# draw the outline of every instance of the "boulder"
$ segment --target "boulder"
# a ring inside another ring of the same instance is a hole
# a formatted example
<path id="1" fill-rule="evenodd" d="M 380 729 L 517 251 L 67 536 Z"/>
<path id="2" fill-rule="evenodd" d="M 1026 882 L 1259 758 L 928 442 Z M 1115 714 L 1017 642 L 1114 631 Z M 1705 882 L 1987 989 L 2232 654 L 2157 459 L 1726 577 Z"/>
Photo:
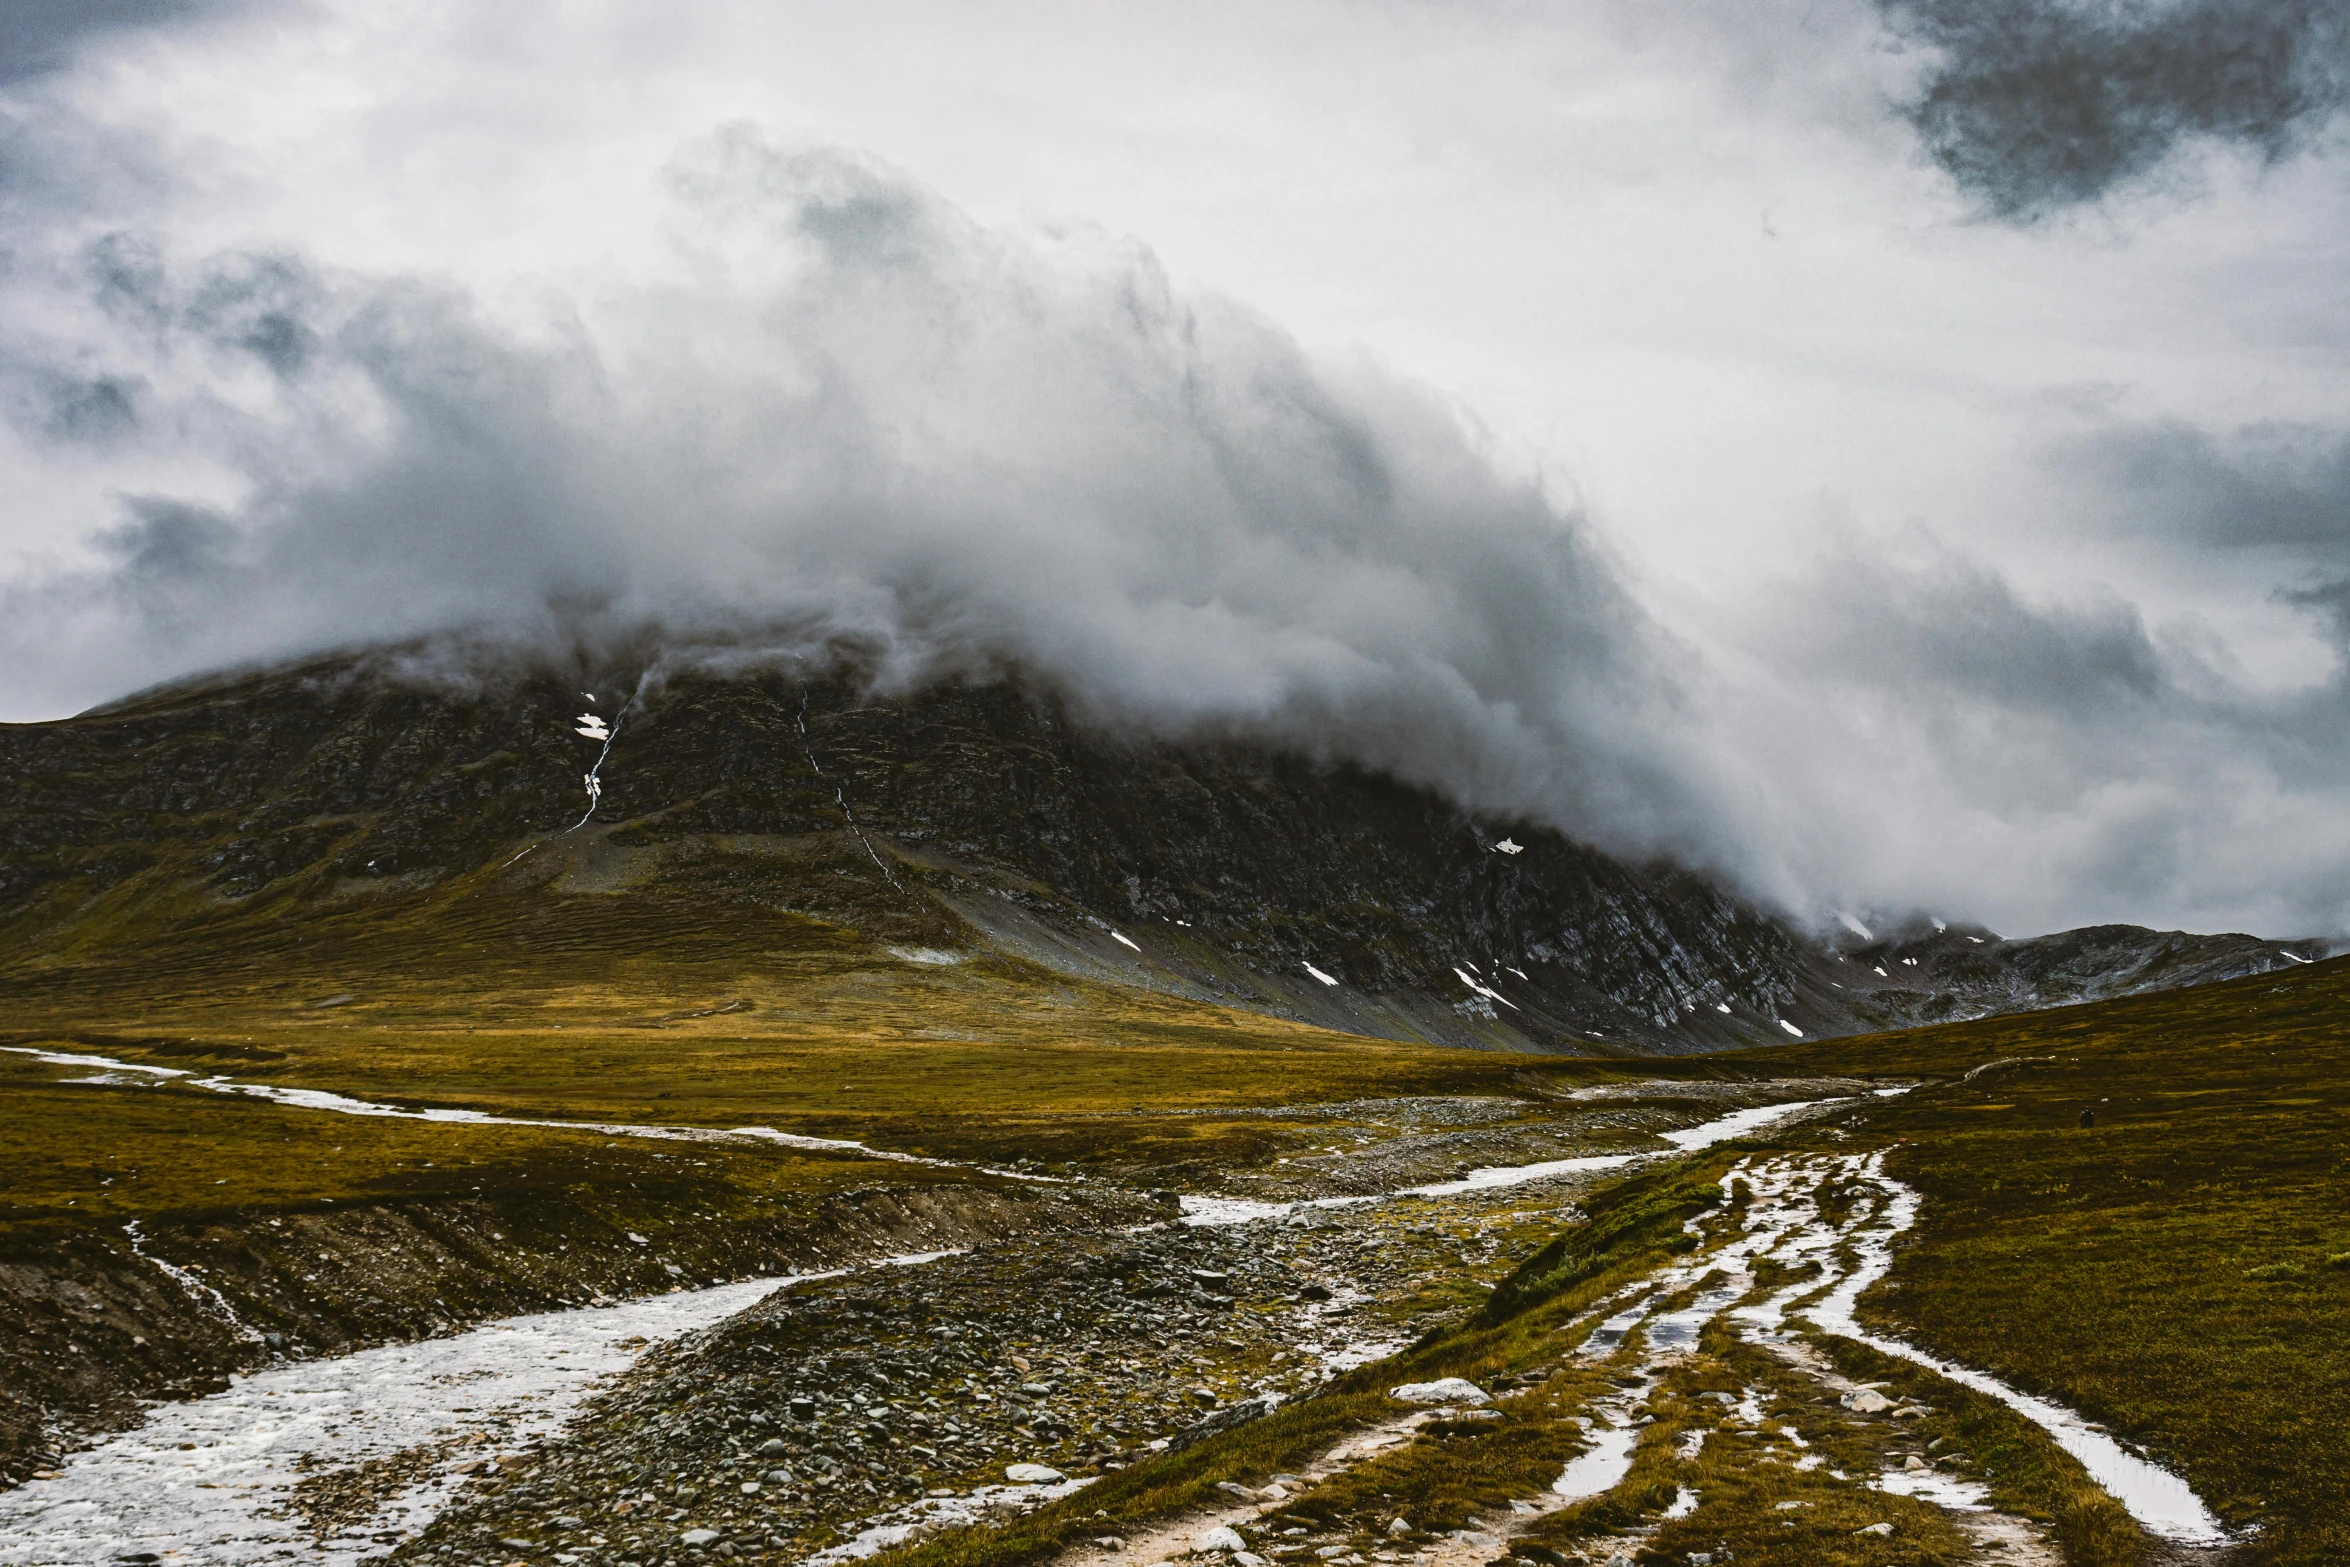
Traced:
<path id="1" fill-rule="evenodd" d="M 1479 1406 L 1492 1402 L 1490 1395 L 1475 1384 L 1461 1378 L 1451 1377 L 1423 1383 L 1404 1384 L 1391 1389 L 1391 1397 L 1407 1403 L 1429 1405 L 1449 1404 Z"/>
<path id="2" fill-rule="evenodd" d="M 1009 1465 L 1005 1471 L 1007 1480 L 1016 1484 L 1051 1484 L 1063 1481 L 1066 1477 L 1061 1471 L 1042 1464 L 1023 1462 Z"/>
<path id="3" fill-rule="evenodd" d="M 1238 1555 L 1246 1552 L 1246 1543 L 1236 1530 L 1227 1525 L 1215 1525 L 1192 1538 L 1192 1550 L 1198 1554 L 1219 1554 Z"/>

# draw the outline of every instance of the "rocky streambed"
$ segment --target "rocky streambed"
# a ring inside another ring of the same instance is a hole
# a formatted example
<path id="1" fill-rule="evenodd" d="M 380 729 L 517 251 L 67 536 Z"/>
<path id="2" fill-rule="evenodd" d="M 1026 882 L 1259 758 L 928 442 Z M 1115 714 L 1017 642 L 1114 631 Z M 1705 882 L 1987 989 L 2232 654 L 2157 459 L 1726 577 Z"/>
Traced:
<path id="1" fill-rule="evenodd" d="M 528 1398 L 489 1397 L 507 1346 L 474 1365 L 461 1351 L 368 1384 L 360 1356 L 275 1370 L 159 1416 L 5 1498 L 10 1563 L 397 1559 L 430 1562 L 652 1563 L 710 1556 L 788 1561 L 859 1554 L 949 1524 L 1035 1506 L 1094 1478 L 1253 1415 L 1458 1313 L 1568 1222 L 1578 1186 L 1633 1159 L 1676 1151 L 1633 1124 L 1596 1128 L 1603 1152 L 1578 1158 L 1522 1105 L 1505 1124 L 1480 1107 L 1384 1101 L 1289 1183 L 1252 1181 L 1256 1199 L 1174 1222 L 1130 1201 L 1057 1203 L 1058 1222 L 911 1265 L 662 1297 L 665 1326 L 576 1311 L 539 1319 L 587 1334 L 535 1357 Z M 1753 1125 L 1753 1087 L 1718 1095 L 1701 1127 L 1687 1106 L 1609 1108 L 1663 1123 L 1685 1147 Z M 1351 1142 L 1390 1179 L 1420 1179 L 1423 1196 L 1316 1195 L 1369 1183 L 1342 1165 Z M 1479 1152 L 1567 1154 L 1521 1184 L 1471 1177 Z M 344 1387 L 342 1412 L 290 1422 L 283 1402 L 318 1382 Z M 521 1325 L 505 1323 L 442 1343 L 511 1338 Z"/>

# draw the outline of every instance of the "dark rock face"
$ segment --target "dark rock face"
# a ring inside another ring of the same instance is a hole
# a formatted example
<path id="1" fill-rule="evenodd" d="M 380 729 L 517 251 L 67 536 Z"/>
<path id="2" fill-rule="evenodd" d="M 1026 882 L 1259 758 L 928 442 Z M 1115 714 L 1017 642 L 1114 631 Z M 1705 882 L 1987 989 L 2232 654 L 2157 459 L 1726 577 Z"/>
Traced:
<path id="1" fill-rule="evenodd" d="M 1629 866 L 1554 831 L 1473 816 L 1420 788 L 1243 744 L 1152 740 L 1077 725 L 1049 698 L 1010 681 L 872 700 L 838 677 L 802 683 L 774 675 L 676 680 L 622 711 L 635 671 L 418 680 L 386 658 L 355 658 L 183 687 L 58 723 L 0 727 L 0 931 L 37 954 L 109 893 L 177 926 L 262 900 L 334 898 L 485 873 L 581 820 L 602 744 L 574 733 L 573 715 L 591 708 L 620 727 L 600 765 L 594 818 L 565 841 L 649 855 L 666 884 L 692 884 L 734 839 L 837 841 L 822 867 L 775 868 L 774 899 L 872 934 L 918 929 L 1002 946 L 1051 965 L 1369 1034 L 1510 1049 L 1654 1052 L 1733 1048 L 2221 979 L 2289 965 L 2280 943 L 2105 927 L 2022 943 L 1951 931 L 1830 950 L 1701 876 L 1670 865 Z"/>

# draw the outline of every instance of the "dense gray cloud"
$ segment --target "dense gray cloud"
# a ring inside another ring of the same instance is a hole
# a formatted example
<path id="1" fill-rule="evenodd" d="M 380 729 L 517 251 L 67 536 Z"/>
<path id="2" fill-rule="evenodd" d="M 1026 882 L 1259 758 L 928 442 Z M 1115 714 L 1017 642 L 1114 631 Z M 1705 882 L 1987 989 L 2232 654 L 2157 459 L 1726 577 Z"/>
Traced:
<path id="1" fill-rule="evenodd" d="M 852 655 L 885 686 L 1024 667 L 1108 723 L 1261 737 L 1399 773 L 1627 852 L 1670 851 L 1805 915 L 1922 906 L 2018 932 L 2112 918 L 2291 935 L 2350 929 L 2350 566 L 2339 300 L 2350 213 L 2327 140 L 2334 12 L 2305 5 L 2027 8 L 1842 0 L 1615 0 L 1550 10 L 1405 4 L 770 7 L 383 7 L 310 0 L 297 12 L 185 7 L 39 44 L 0 110 L 0 714 L 47 717 L 202 668 L 443 632 L 448 648 L 732 665 Z M 2198 142 L 2251 152 L 2202 162 L 2198 200 L 2112 205 L 2099 224 L 1966 221 L 1919 133 L 1983 211 L 2023 220 L 2181 169 Z"/>
<path id="2" fill-rule="evenodd" d="M 2274 163 L 2301 148 L 2350 102 L 2350 5 L 2343 0 L 1879 0 L 1895 30 L 1938 51 L 1939 61 L 1906 111 L 1930 156 L 1994 217 L 2029 222 L 2153 174 L 2190 137 L 2239 145 Z"/>
<path id="3" fill-rule="evenodd" d="M 1269 322 L 1228 301 L 1175 294 L 1147 251 L 1093 242 L 1050 253 L 984 230 L 897 173 L 831 150 L 785 149 L 740 130 L 700 146 L 675 169 L 676 243 L 691 253 L 695 290 L 610 291 L 535 334 L 492 325 L 465 296 L 406 280 L 323 275 L 284 255 L 173 260 L 147 242 L 111 234 L 58 264 L 95 327 L 66 353 L 19 355 L 10 383 L 22 420 L 55 442 L 198 444 L 236 457 L 244 492 L 225 504 L 148 494 L 96 540 L 105 563 L 14 587 L 0 603 L 6 658 L 108 669 L 117 681 L 332 644 L 485 627 L 515 646 L 603 652 L 659 642 L 669 659 L 804 659 L 818 647 L 851 647 L 890 685 L 1020 666 L 1055 683 L 1097 718 L 1170 732 L 1241 732 L 1389 770 L 1490 808 L 1540 812 L 1616 848 L 1720 858 L 1719 819 L 1677 725 L 1673 647 L 1633 602 L 1579 515 L 1479 452 L 1450 408 L 1370 367 L 1317 364 Z"/>
<path id="4" fill-rule="evenodd" d="M 1911 902 L 1952 912 L 1981 908 L 2000 886 L 2061 888 L 2061 906 L 2074 921 L 2139 920 L 2148 907 L 2229 907 L 2237 924 L 2339 931 L 2346 911 L 2342 875 L 2350 845 L 2350 678 L 2281 691 L 2254 690 L 2211 661 L 2205 639 L 2150 627 L 2135 607 L 2112 597 L 2034 598 L 1987 564 L 1929 542 L 1913 559 L 1890 563 L 1853 550 L 1825 555 L 1760 599 L 1736 633 L 1766 670 L 1763 718 L 1803 724 L 1814 839 L 1800 856 L 1816 885 L 1907 889 Z M 2312 608 L 2340 610 L 2343 595 L 2326 589 Z M 1767 759 L 1769 746 L 1750 734 L 1745 749 Z"/>
<path id="5" fill-rule="evenodd" d="M 125 34 L 226 16 L 258 8 L 265 0 L 0 0 L 0 85 L 58 69 L 70 63 L 81 48 L 108 43 Z"/>
<path id="6" fill-rule="evenodd" d="M 2135 536 L 2164 538 L 2213 551 L 2282 550 L 2338 567 L 2350 566 L 2350 433 L 2320 425 L 2272 422 L 2217 433 L 2182 420 L 2104 426 L 2055 444 L 2047 456 L 2055 473 L 2084 479 L 2107 500 L 2106 525 Z"/>

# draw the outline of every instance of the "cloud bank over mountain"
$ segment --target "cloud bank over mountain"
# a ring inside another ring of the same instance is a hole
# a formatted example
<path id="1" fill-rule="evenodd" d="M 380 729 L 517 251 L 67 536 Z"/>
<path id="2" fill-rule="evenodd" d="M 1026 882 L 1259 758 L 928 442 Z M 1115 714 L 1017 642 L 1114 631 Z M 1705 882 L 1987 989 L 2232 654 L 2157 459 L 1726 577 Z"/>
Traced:
<path id="1" fill-rule="evenodd" d="M 1508 375 L 1572 385 L 1592 423 L 1665 455 L 1642 471 L 1599 449 L 1547 448 L 1414 367 L 1410 350 L 1333 347 L 1084 219 L 990 216 L 792 113 L 666 134 L 744 38 L 638 34 L 607 17 L 617 82 L 684 81 L 686 108 L 636 121 L 539 55 L 562 31 L 463 16 L 397 26 L 333 8 L 154 6 L 30 39 L 0 77 L 0 472 L 17 498 L 0 598 L 6 716 L 47 717 L 198 670 L 423 636 L 510 655 L 786 664 L 845 648 L 886 687 L 1024 669 L 1098 719 L 1166 734 L 1244 735 L 1383 770 L 1633 855 L 1662 853 L 1718 870 L 1802 915 L 1925 907 L 2019 931 L 2104 919 L 2331 933 L 2350 901 L 2350 439 L 2322 395 L 2342 351 L 2294 315 L 2338 262 L 2350 220 L 2298 198 L 2296 270 L 2263 320 L 2218 238 L 2273 210 L 2253 186 L 2205 198 L 2152 188 L 2190 142 L 2242 146 L 2277 179 L 2329 179 L 2331 12 L 2305 5 L 2291 26 L 2212 4 L 2015 15 L 1856 1 L 1838 10 L 1699 7 L 1674 22 L 1605 7 L 1546 59 L 1596 58 L 1579 113 L 1755 137 L 1820 165 L 1749 194 L 1617 135 L 1587 141 L 1600 177 L 1569 216 L 1611 293 L 1528 287 L 1498 330 L 1546 331 L 1552 293 L 1596 319 L 1588 359 L 1528 349 Z M 1488 246 L 1464 217 L 1410 259 L 1471 313 Z M 1460 24 L 1458 79 L 1488 83 L 1530 40 Z M 1737 251 L 1658 241 L 1683 208 L 1736 217 Z M 2194 337 L 2177 302 L 2200 267 L 2241 314 Z M 1178 228 L 1194 187 L 1183 159 L 1133 152 Z M 258 118 L 220 81 L 302 84 L 292 119 Z M 2244 72 L 2182 87 L 2175 56 L 2218 36 Z M 440 145 L 436 92 L 499 120 L 495 135 Z M 1077 90 L 1067 62 L 1038 56 L 1021 115 Z M 1425 180 L 1371 158 L 1344 169 L 1407 207 Z M 1371 17 L 1440 74 L 1422 13 Z M 1307 80 L 1322 51 L 1271 36 L 1272 74 Z M 2093 205 L 2112 227 L 2085 239 L 2043 219 Z M 1526 191 L 1584 178 L 1572 160 L 1526 175 Z M 1962 325 L 1929 338 L 1909 288 Z M 2067 130 L 2032 93 L 2096 113 Z M 1667 396 L 1640 377 L 1687 360 Z"/>
<path id="2" fill-rule="evenodd" d="M 159 492 L 126 495 L 97 567 L 19 583 L 0 605 L 8 656 L 132 683 L 169 671 L 457 629 L 485 630 L 523 652 L 619 656 L 638 646 L 737 663 L 853 648 L 887 687 L 1022 668 L 1053 682 L 1095 718 L 1165 731 L 1248 733 L 1432 783 L 1485 808 L 1553 815 L 1631 853 L 1704 848 L 1718 813 L 1678 724 L 1674 646 L 1635 603 L 1582 519 L 1530 478 L 1500 472 L 1439 400 L 1368 365 L 1317 365 L 1275 326 L 1228 300 L 1178 296 L 1146 250 L 1079 240 L 1051 254 L 985 231 L 904 176 L 835 150 L 784 150 L 740 128 L 695 147 L 670 171 L 676 242 L 693 286 L 617 288 L 526 337 L 486 322 L 461 295 L 412 281 L 324 274 L 287 255 L 178 258 L 117 233 L 58 260 L 56 287 L 79 290 L 92 330 L 46 358 L 15 357 L 10 392 L 21 425 L 84 446 L 234 453 L 243 494 L 219 506 Z"/>

